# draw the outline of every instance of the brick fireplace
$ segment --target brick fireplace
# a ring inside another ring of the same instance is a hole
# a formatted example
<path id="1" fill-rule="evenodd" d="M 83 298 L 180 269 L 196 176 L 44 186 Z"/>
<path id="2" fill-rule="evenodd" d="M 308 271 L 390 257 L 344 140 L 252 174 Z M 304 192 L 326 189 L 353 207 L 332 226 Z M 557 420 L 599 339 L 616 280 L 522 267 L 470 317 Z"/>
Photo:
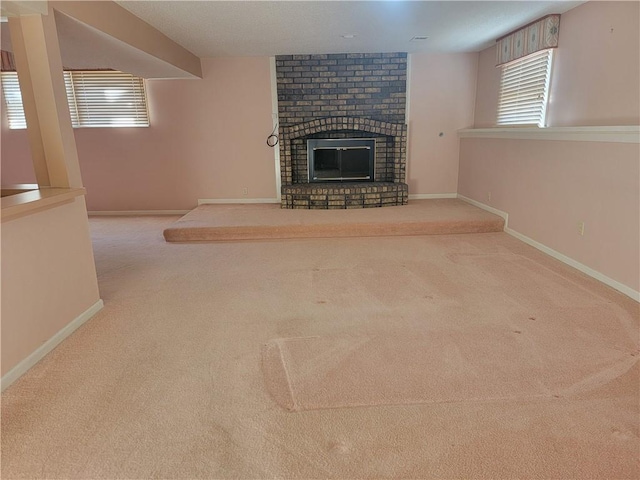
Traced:
<path id="1" fill-rule="evenodd" d="M 282 197 L 282 208 L 357 208 L 407 204 L 408 188 L 405 182 L 407 130 L 405 120 L 407 58 L 406 53 L 291 55 L 276 57 L 278 96 Z M 307 152 L 307 141 L 322 139 L 368 139 L 375 148 L 374 178 L 366 181 L 346 181 L 310 182 Z"/>

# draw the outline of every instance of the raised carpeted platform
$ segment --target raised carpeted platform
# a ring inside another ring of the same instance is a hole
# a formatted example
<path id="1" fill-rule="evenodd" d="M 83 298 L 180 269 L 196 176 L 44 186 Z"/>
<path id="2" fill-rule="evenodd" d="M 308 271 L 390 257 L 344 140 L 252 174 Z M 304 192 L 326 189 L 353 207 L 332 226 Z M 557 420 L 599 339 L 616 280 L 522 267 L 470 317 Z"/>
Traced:
<path id="1" fill-rule="evenodd" d="M 502 218 L 457 199 L 435 199 L 431 200 L 411 200 L 408 205 L 383 208 L 347 210 L 298 210 L 282 209 L 276 204 L 245 204 L 203 205 L 199 206 L 164 230 L 164 236 L 167 242 L 197 242 L 305 238 L 350 237 L 476 233 L 498 232 L 503 230 L 505 222 Z"/>

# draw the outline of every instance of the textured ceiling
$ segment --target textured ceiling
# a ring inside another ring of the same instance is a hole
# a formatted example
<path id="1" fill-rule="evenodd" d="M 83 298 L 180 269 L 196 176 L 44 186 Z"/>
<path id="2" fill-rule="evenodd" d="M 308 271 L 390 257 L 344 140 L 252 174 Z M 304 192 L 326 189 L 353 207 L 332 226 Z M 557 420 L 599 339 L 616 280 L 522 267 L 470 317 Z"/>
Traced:
<path id="1" fill-rule="evenodd" d="M 168 36 L 199 57 L 230 56 L 265 56 L 301 53 L 357 53 L 403 51 L 408 52 L 474 52 L 490 46 L 500 36 L 548 13 L 562 13 L 584 2 L 530 1 L 467 2 L 462 1 L 223 1 L 122 1 L 118 3 Z M 114 68 L 146 78 L 193 78 L 190 74 L 66 16 L 56 13 L 63 64 L 70 69 Z M 12 50 L 7 23 L 1 23 L 0 28 L 2 49 Z M 426 41 L 409 41 L 416 35 L 430 36 Z M 343 34 L 354 34 L 355 38 L 345 39 Z"/>
<path id="2" fill-rule="evenodd" d="M 383 1 L 235 1 L 117 1 L 120 5 L 154 26 L 199 57 L 228 56 L 258 56 L 303 53 L 357 53 L 400 51 L 413 52 L 474 52 L 490 46 L 496 38 L 514 29 L 549 13 L 562 13 L 584 2 L 579 1 Z M 429 35 L 427 41 L 409 41 L 416 35 Z M 356 35 L 350 39 L 342 38 L 346 34 Z"/>

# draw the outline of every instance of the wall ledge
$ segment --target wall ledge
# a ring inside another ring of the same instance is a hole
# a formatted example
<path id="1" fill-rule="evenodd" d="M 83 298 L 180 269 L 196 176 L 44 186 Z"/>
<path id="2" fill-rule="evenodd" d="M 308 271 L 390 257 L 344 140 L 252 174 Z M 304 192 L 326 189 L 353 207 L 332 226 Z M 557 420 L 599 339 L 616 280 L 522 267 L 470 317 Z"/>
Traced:
<path id="1" fill-rule="evenodd" d="M 237 198 L 235 199 L 198 199 L 198 206 L 202 205 L 213 204 L 261 204 L 278 203 L 282 203 L 276 198 Z"/>
<path id="2" fill-rule="evenodd" d="M 115 211 L 89 211 L 87 212 L 90 217 L 95 216 L 167 216 L 184 215 L 190 212 L 192 210 L 117 210 Z"/>
<path id="3" fill-rule="evenodd" d="M 640 143 L 640 126 L 586 126 L 564 127 L 548 127 L 544 128 L 532 127 L 486 128 L 471 128 L 458 130 L 458 137 L 463 138 L 521 139 L 526 140 L 578 141 L 621 143 Z"/>
<path id="4" fill-rule="evenodd" d="M 72 202 L 76 197 L 85 195 L 87 191 L 83 188 L 56 188 L 44 187 L 39 189 L 9 196 L 2 198 L 0 202 L 1 212 L 1 222 L 5 222 L 29 215 L 64 204 Z"/>

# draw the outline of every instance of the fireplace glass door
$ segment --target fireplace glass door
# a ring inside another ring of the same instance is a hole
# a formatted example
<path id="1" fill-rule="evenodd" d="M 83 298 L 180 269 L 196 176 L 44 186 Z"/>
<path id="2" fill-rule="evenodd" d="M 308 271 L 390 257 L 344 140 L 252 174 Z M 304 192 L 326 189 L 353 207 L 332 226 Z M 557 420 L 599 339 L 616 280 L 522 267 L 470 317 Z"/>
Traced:
<path id="1" fill-rule="evenodd" d="M 353 181 L 372 182 L 374 179 L 375 139 L 316 139 L 308 141 L 309 182 Z"/>

